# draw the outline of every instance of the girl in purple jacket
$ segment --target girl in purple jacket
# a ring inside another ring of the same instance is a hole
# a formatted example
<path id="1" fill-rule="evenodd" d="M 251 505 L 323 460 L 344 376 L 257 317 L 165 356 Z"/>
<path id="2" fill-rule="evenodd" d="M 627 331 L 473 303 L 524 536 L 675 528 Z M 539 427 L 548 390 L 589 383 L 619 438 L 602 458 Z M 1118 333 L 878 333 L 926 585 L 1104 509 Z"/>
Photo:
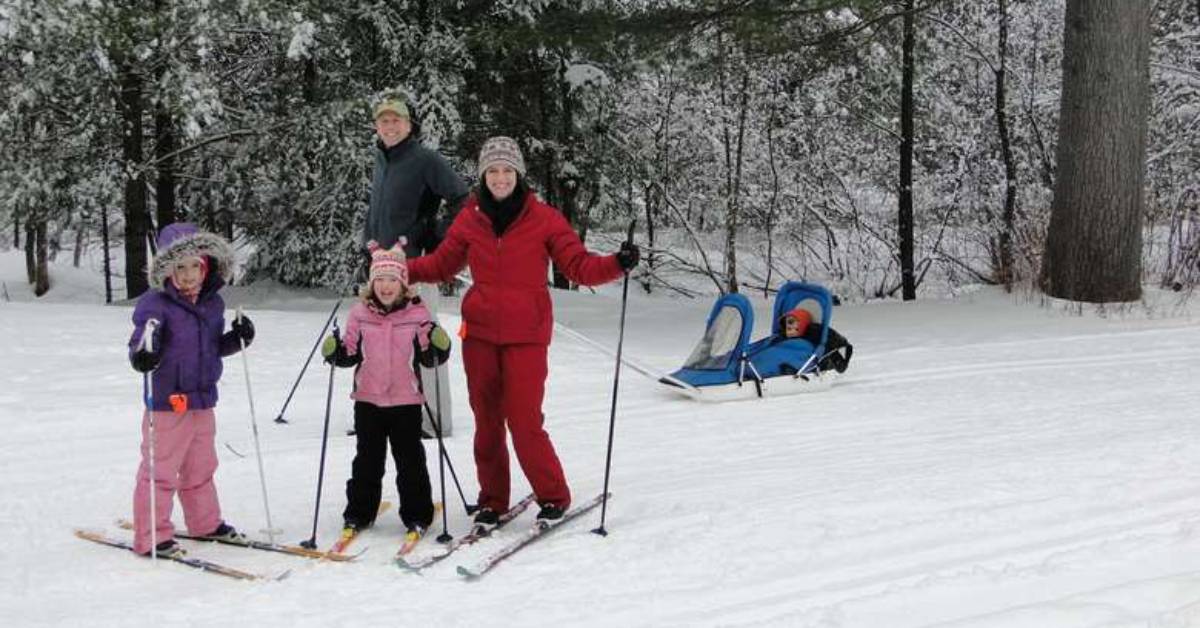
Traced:
<path id="1" fill-rule="evenodd" d="M 232 323 L 232 331 L 224 332 L 224 302 L 217 292 L 232 274 L 235 253 L 224 239 L 185 223 L 168 224 L 158 237 L 159 251 L 149 266 L 151 289 L 140 297 L 133 313 L 134 330 L 129 342 L 131 363 L 136 371 L 152 374 L 152 406 L 143 414 L 141 460 L 134 493 L 134 551 L 145 555 L 151 552 L 149 433 L 150 411 L 154 417 L 154 476 L 157 555 L 180 555 L 184 550 L 174 542 L 171 518 L 174 496 L 178 494 L 188 534 L 235 540 L 245 538 L 223 520 L 213 479 L 218 464 L 215 446 L 215 417 L 213 409 L 218 399 L 217 384 L 222 372 L 222 359 L 249 345 L 254 336 L 254 326 L 244 315 Z M 154 321 L 148 350 L 143 338 L 149 321 Z"/>
<path id="2" fill-rule="evenodd" d="M 403 237 L 391 250 L 382 250 L 373 240 L 367 244 L 372 257 L 368 282 L 361 294 L 361 301 L 350 310 L 343 339 L 334 334 L 326 339 L 321 350 L 327 362 L 342 367 L 356 366 L 353 391 L 356 452 L 346 490 L 348 503 L 344 511 L 344 535 L 372 526 L 379 506 L 389 440 L 397 473 L 396 484 L 400 499 L 400 516 L 412 539 L 421 537 L 433 521 L 434 510 L 421 427 L 424 396 L 416 370 L 418 364 L 431 369 L 447 360 L 450 344 L 449 336 L 432 320 L 431 314 L 408 284 Z"/>

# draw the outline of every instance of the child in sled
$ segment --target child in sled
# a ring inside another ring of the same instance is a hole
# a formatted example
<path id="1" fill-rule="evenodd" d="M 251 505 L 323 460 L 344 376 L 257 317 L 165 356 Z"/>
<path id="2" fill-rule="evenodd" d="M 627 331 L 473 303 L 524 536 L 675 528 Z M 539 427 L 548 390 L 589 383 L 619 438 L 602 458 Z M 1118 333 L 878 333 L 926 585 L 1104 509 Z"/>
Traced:
<path id="1" fill-rule="evenodd" d="M 797 307 L 782 315 L 780 323 L 782 340 L 801 338 L 809 341 L 815 346 L 821 342 L 821 325 L 812 325 L 812 314 L 803 307 Z M 835 370 L 839 373 L 845 372 L 854 348 L 842 334 L 830 327 L 826 340 L 826 352 L 818 358 L 818 365 L 821 370 Z M 795 369 L 791 369 L 789 373 L 794 374 Z"/>
<path id="2" fill-rule="evenodd" d="M 131 364 L 136 371 L 151 374 L 151 405 L 143 414 L 141 456 L 134 494 L 134 552 L 151 554 L 151 525 L 155 526 L 156 555 L 165 556 L 181 555 L 184 551 L 175 541 L 171 517 L 174 496 L 178 494 L 189 534 L 234 540 L 245 538 L 223 520 L 213 479 L 218 463 L 215 446 L 215 408 L 223 357 L 233 354 L 254 340 L 254 327 L 245 315 L 233 321 L 231 331 L 224 332 L 224 303 L 218 291 L 232 274 L 235 253 L 227 242 L 186 222 L 165 226 L 158 238 L 159 251 L 150 264 L 151 289 L 140 297 L 133 314 L 134 331 L 129 342 Z M 151 490 L 149 454 L 151 437 L 154 450 L 154 482 Z M 155 514 L 150 514 L 150 491 L 155 490 Z M 149 429 L 152 412 L 155 425 L 152 436 Z"/>
<path id="3" fill-rule="evenodd" d="M 391 250 L 383 250 L 373 241 L 367 244 L 372 257 L 367 285 L 362 289 L 361 300 L 349 312 L 344 336 L 331 335 L 323 343 L 322 352 L 327 362 L 340 367 L 356 366 L 353 397 L 356 452 L 346 489 L 347 503 L 343 516 L 346 531 L 360 530 L 372 526 L 380 503 L 389 440 L 397 473 L 396 484 L 400 499 L 400 517 L 410 533 L 422 536 L 432 523 L 434 509 L 422 435 L 422 405 L 426 402 L 416 373 L 418 364 L 430 369 L 448 360 L 450 337 L 433 321 L 430 313 L 409 285 L 403 237 Z"/>

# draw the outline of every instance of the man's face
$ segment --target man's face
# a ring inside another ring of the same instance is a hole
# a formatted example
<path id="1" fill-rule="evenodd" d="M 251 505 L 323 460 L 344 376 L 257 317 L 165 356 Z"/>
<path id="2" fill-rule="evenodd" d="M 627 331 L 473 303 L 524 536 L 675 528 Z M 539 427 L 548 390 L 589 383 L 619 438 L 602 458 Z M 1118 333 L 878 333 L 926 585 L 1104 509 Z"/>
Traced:
<path id="1" fill-rule="evenodd" d="M 411 131 L 411 121 L 407 118 L 401 117 L 390 111 L 384 111 L 375 120 L 375 126 L 378 136 L 385 146 L 390 148 L 407 138 Z"/>

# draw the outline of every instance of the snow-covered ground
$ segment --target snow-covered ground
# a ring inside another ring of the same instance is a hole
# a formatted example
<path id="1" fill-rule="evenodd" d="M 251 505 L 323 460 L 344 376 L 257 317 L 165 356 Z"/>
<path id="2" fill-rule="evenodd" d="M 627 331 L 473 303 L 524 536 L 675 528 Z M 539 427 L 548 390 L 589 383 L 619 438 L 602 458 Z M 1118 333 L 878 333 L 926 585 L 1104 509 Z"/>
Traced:
<path id="1" fill-rule="evenodd" d="M 43 304 L 27 298 L 16 253 L 2 253 L 0 272 L 13 301 L 0 300 L 0 420 L 0 533 L 0 621 L 6 626 L 432 626 L 527 625 L 606 626 L 1035 627 L 1200 626 L 1200 307 L 1151 291 L 1144 306 L 1080 312 L 1027 295 L 981 290 L 950 299 L 838 307 L 833 322 L 857 348 L 847 378 L 826 393 L 709 406 L 673 397 L 633 370 L 622 371 L 606 539 L 590 533 L 599 515 L 571 524 L 509 559 L 479 581 L 465 582 L 453 570 L 500 542 L 487 541 L 419 575 L 402 572 L 389 562 L 403 528 L 391 515 L 360 541 L 370 550 L 355 564 L 331 564 L 219 546 L 192 546 L 192 554 L 268 575 L 293 570 L 283 582 L 245 583 L 145 560 L 73 538 L 73 527 L 107 528 L 129 514 L 137 456 L 140 380 L 125 363 L 130 307 L 97 305 L 99 290 L 71 289 L 70 270 Z M 310 536 L 328 370 L 310 368 L 287 413 L 290 426 L 272 423 L 333 301 L 261 287 L 226 291 L 229 305 L 245 304 L 260 333 L 248 355 L 273 519 L 290 543 Z M 579 501 L 602 487 L 613 370 L 612 358 L 565 334 L 552 344 L 546 420 Z M 218 418 L 222 463 L 217 479 L 226 519 L 250 533 L 265 525 L 241 358 L 227 359 Z M 662 372 L 679 366 L 699 337 L 710 303 L 630 294 L 625 355 Z M 338 371 L 318 540 L 328 545 L 337 535 L 354 441 L 341 432 L 351 411 L 348 372 Z M 619 286 L 596 293 L 561 293 L 554 296 L 559 322 L 605 345 L 616 345 Z M 447 445 L 469 497 L 474 493 L 470 415 L 458 353 L 451 360 L 457 430 Z M 463 534 L 469 522 L 454 492 L 448 494 L 451 533 Z M 456 303 L 444 304 L 444 323 L 457 327 Z M 529 513 L 499 536 L 515 535 L 533 515 Z M 514 495 L 528 490 L 518 472 Z M 252 455 L 238 459 L 223 444 Z"/>

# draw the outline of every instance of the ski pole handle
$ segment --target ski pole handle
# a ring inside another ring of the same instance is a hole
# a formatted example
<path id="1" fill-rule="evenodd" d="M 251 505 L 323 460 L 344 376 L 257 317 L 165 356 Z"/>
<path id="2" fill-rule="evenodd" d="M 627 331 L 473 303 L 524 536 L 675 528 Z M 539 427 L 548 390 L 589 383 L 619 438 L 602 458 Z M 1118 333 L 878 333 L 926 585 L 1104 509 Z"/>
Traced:
<path id="1" fill-rule="evenodd" d="M 146 321 L 141 339 L 139 343 L 141 349 L 143 349 L 149 353 L 153 353 L 153 339 L 154 333 L 160 324 L 158 320 L 153 318 L 151 318 Z"/>

